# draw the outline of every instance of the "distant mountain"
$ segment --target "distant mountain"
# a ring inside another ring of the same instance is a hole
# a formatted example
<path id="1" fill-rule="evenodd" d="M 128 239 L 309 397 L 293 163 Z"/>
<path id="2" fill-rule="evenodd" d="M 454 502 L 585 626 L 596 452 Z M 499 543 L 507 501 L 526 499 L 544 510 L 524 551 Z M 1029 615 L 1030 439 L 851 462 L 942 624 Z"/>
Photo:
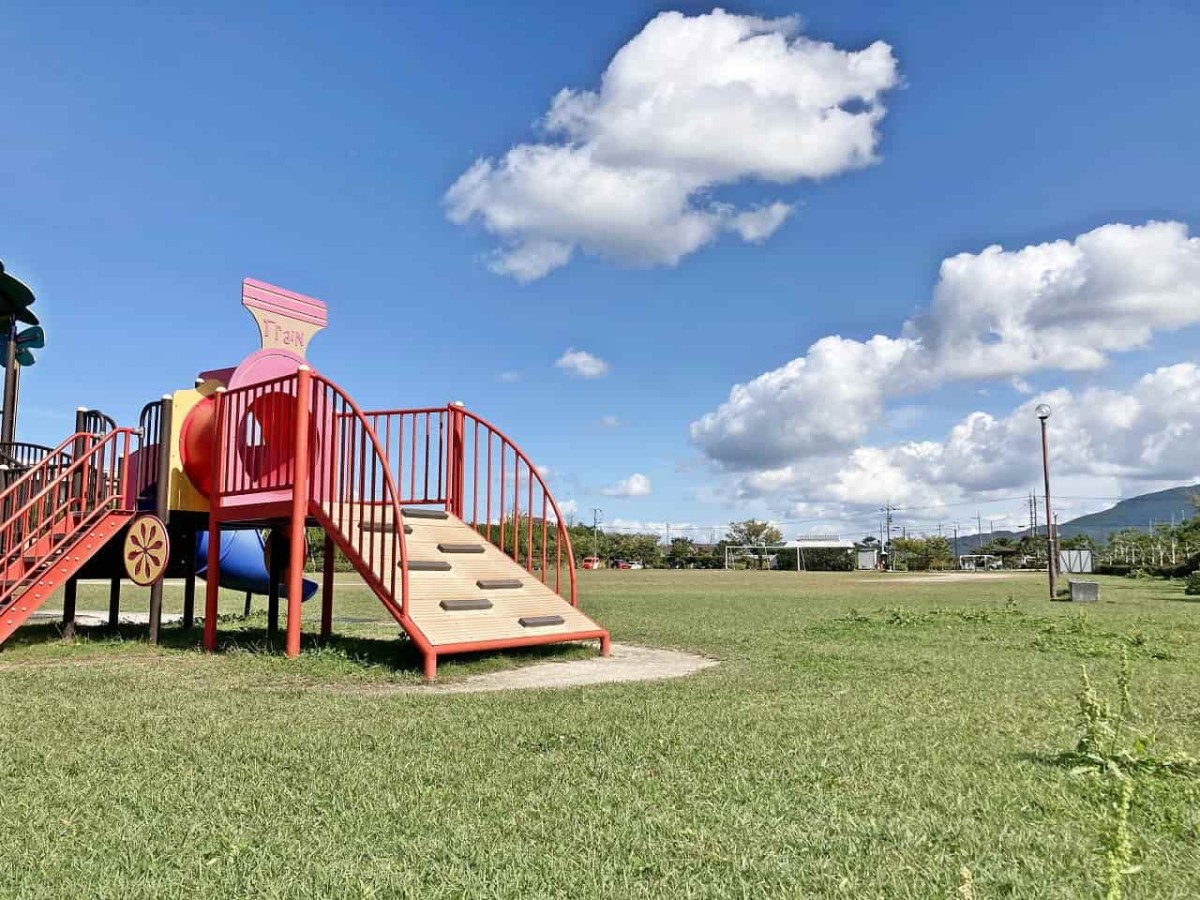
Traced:
<path id="1" fill-rule="evenodd" d="M 1147 530 L 1154 524 L 1175 522 L 1197 515 L 1197 509 L 1191 498 L 1200 493 L 1200 485 L 1187 485 L 1122 500 L 1109 509 L 1077 518 L 1059 526 L 1059 532 L 1063 538 L 1085 533 L 1100 542 L 1106 541 L 1112 533 L 1129 527 Z"/>
<path id="2" fill-rule="evenodd" d="M 1175 522 L 1198 515 L 1197 509 L 1190 498 L 1200 494 L 1200 485 L 1186 485 L 1125 499 L 1108 509 L 1076 518 L 1060 525 L 1059 532 L 1061 539 L 1083 534 L 1089 535 L 1101 545 L 1107 542 L 1111 534 L 1126 528 L 1136 528 L 1146 531 L 1154 524 Z M 960 535 L 958 542 L 958 553 L 973 553 L 982 545 L 1002 537 L 1017 541 L 1028 535 L 1028 528 L 1019 531 L 999 530 L 981 535 Z M 1039 522 L 1039 535 L 1044 536 L 1044 523 Z"/>

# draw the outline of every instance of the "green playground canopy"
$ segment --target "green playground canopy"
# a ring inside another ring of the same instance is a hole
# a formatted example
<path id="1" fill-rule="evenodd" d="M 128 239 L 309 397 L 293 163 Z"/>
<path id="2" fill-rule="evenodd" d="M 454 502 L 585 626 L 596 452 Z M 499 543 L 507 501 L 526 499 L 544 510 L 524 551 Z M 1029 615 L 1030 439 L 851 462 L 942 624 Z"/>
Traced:
<path id="1" fill-rule="evenodd" d="M 27 308 L 35 302 L 35 297 L 28 287 L 18 280 L 4 271 L 4 264 L 0 261 L 0 318 L 12 316 L 18 321 L 30 325 L 38 325 L 40 320 Z"/>

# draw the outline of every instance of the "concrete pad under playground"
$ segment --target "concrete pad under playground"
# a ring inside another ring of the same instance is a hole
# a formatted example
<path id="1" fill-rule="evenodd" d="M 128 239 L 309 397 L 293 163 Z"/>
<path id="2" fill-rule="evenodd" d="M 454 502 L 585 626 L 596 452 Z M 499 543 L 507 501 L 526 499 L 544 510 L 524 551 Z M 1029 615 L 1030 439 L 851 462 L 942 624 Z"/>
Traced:
<path id="1" fill-rule="evenodd" d="M 467 693 L 527 689 L 549 689 L 600 684 L 664 680 L 687 676 L 718 665 L 718 660 L 680 651 L 612 643 L 610 656 L 565 661 L 540 663 L 509 670 L 472 676 L 461 681 L 410 689 L 422 692 L 451 693 Z"/>

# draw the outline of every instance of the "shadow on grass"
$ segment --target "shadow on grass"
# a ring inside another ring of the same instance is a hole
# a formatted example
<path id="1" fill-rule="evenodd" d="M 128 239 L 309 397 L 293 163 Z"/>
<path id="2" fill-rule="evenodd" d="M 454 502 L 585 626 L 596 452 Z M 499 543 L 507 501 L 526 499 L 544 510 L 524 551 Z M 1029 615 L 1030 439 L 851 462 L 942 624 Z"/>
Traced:
<path id="1" fill-rule="evenodd" d="M 317 634 L 303 632 L 301 638 L 301 656 L 333 656 L 364 668 L 382 668 L 398 674 L 420 674 L 423 670 L 423 658 L 416 645 L 403 634 L 379 637 L 335 634 L 323 642 Z M 74 640 L 65 639 L 61 622 L 26 624 L 4 644 L 4 649 L 16 650 L 57 645 L 72 656 L 82 649 L 104 651 L 139 645 L 147 646 L 148 628 L 145 624 L 125 623 L 113 629 L 105 625 L 76 625 Z M 439 658 L 439 675 L 450 677 L 588 656 L 595 652 L 593 647 L 569 644 L 553 644 L 449 656 Z M 268 633 L 265 622 L 258 623 L 253 618 L 222 621 L 218 631 L 218 654 L 248 653 L 282 658 L 285 654 L 285 635 L 282 629 L 273 635 Z M 160 632 L 159 647 L 177 651 L 197 650 L 201 647 L 202 627 L 184 629 L 177 625 L 165 625 Z"/>

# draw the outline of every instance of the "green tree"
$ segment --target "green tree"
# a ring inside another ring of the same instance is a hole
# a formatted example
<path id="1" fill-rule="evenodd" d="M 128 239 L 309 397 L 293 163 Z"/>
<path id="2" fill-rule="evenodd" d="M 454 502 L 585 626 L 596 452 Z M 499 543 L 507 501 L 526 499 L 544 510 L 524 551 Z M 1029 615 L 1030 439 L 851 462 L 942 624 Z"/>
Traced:
<path id="1" fill-rule="evenodd" d="M 926 537 L 893 538 L 890 550 L 896 555 L 896 562 L 902 562 L 910 570 L 926 570 L 951 568 L 954 563 L 953 551 L 948 540 L 944 536 L 937 535 Z"/>
<path id="2" fill-rule="evenodd" d="M 727 530 L 727 540 L 730 545 L 744 545 L 756 548 L 778 543 L 782 540 L 782 534 L 780 530 L 768 522 L 752 519 L 739 522 L 731 522 Z M 754 555 L 759 568 L 763 566 L 766 555 L 764 550 L 755 550 Z"/>
<path id="3" fill-rule="evenodd" d="M 739 522 L 731 522 L 727 530 L 727 539 L 730 544 L 757 546 L 779 543 L 782 539 L 782 533 L 778 528 L 768 522 L 751 519 Z"/>
<path id="4" fill-rule="evenodd" d="M 673 538 L 666 555 L 666 561 L 671 568 L 685 568 L 695 566 L 697 558 L 697 549 L 695 543 L 692 539 L 684 537 Z"/>

